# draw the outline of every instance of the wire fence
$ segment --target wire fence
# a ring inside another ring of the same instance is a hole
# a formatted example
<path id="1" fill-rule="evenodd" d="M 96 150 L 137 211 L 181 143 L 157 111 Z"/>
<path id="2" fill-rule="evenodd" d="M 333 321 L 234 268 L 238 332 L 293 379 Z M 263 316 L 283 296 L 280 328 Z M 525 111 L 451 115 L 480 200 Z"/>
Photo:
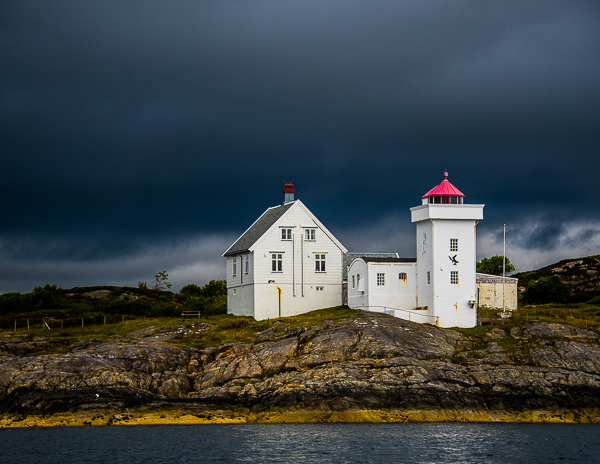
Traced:
<path id="1" fill-rule="evenodd" d="M 7 330 L 27 330 L 42 329 L 47 330 L 67 328 L 105 325 L 109 325 L 123 322 L 136 318 L 135 316 L 131 316 L 108 314 L 97 314 L 93 315 L 62 317 L 35 317 L 31 318 L 23 317 L 9 319 L 4 317 L 0 322 L 0 329 Z"/>

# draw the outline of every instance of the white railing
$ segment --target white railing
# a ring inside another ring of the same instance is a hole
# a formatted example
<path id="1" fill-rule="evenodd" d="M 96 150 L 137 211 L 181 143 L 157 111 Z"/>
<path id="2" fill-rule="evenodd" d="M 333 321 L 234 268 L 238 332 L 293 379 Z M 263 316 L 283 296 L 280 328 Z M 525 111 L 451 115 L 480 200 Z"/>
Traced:
<path id="1" fill-rule="evenodd" d="M 356 307 L 352 309 L 364 310 L 383 313 L 406 320 L 419 323 L 429 323 L 436 326 L 436 317 L 429 315 L 429 310 L 410 310 L 398 308 L 394 308 L 385 306 L 361 306 Z"/>

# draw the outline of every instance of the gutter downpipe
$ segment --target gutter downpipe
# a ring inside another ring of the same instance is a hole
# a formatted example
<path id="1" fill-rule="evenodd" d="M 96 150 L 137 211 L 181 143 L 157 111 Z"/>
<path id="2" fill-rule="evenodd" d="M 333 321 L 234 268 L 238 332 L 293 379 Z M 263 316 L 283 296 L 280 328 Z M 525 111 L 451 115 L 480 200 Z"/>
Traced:
<path id="1" fill-rule="evenodd" d="M 304 267 L 303 263 L 304 259 L 304 253 L 303 249 L 304 239 L 304 233 L 302 233 L 301 238 L 301 293 L 303 298 L 304 296 Z"/>

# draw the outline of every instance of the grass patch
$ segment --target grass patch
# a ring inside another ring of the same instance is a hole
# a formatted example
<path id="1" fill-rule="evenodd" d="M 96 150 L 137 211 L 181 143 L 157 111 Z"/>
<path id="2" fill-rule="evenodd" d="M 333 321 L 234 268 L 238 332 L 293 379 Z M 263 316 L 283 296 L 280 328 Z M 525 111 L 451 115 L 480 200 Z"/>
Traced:
<path id="1" fill-rule="evenodd" d="M 256 341 L 255 334 L 271 328 L 276 324 L 282 324 L 293 330 L 323 325 L 327 321 L 337 321 L 358 315 L 361 312 L 344 307 L 335 307 L 310 312 L 300 315 L 260 321 L 256 321 L 250 317 L 227 315 L 210 316 L 199 320 L 214 325 L 201 339 L 187 339 L 177 340 L 175 343 L 199 348 L 212 345 L 235 343 L 252 343 Z"/>
<path id="2" fill-rule="evenodd" d="M 37 337 L 44 337 L 50 345 L 49 349 L 39 350 L 30 355 L 51 354 L 59 354 L 64 352 L 69 346 L 82 339 L 110 339 L 127 341 L 126 335 L 142 328 L 153 326 L 161 330 L 198 323 L 207 323 L 213 326 L 199 337 L 186 338 L 174 341 L 176 344 L 200 348 L 212 345 L 235 343 L 255 343 L 255 333 L 270 329 L 276 324 L 282 324 L 293 330 L 322 325 L 327 321 L 338 321 L 361 313 L 346 307 L 334 307 L 311 312 L 300 315 L 269 320 L 257 321 L 250 317 L 227 315 L 219 315 L 196 318 L 185 318 L 181 317 L 167 318 L 133 318 L 120 322 L 106 325 L 100 324 L 81 327 L 54 328 L 50 330 L 37 327 L 29 330 L 22 328 L 15 330 L 0 330 L 0 335 L 24 338 L 29 341 Z"/>

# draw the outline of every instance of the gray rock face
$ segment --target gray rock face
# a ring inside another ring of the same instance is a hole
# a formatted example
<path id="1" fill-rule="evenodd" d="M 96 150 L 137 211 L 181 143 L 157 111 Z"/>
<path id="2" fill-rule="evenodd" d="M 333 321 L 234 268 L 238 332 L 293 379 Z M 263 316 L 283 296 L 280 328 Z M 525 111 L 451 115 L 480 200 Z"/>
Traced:
<path id="1" fill-rule="evenodd" d="M 29 357 L 11 355 L 0 359 L 0 411 L 45 413 L 88 408 L 137 406 L 155 403 L 181 405 L 190 403 L 216 405 L 220 408 L 240 408 L 257 412 L 278 408 L 345 410 L 355 408 L 439 408 L 506 409 L 516 411 L 550 408 L 600 407 L 600 347 L 595 333 L 565 325 L 541 323 L 526 324 L 510 335 L 492 328 L 485 347 L 475 345 L 457 332 L 419 325 L 380 314 L 365 313 L 359 317 L 310 329 L 294 335 L 285 329 L 286 338 L 252 344 L 234 344 L 209 347 L 201 350 L 162 343 L 170 335 L 193 334 L 205 327 L 177 328 L 156 339 L 161 332 L 143 332 L 152 343 L 127 343 L 99 339 L 78 341 L 67 354 Z M 513 337 L 514 343 L 537 341 L 526 349 L 506 351 L 504 341 Z"/>

